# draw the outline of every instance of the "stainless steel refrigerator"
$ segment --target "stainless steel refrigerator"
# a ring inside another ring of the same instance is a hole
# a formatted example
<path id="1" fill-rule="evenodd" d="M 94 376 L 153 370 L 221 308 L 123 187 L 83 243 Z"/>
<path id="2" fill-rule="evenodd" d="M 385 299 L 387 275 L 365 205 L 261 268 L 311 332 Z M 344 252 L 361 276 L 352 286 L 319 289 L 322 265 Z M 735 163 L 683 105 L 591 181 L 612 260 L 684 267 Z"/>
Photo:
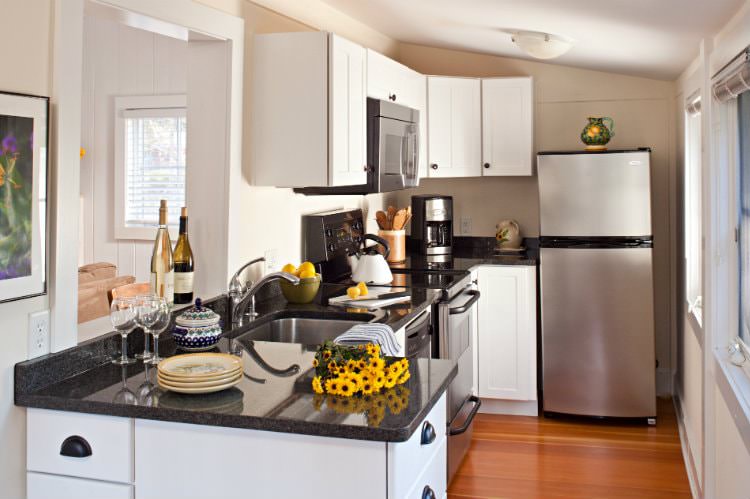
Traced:
<path id="1" fill-rule="evenodd" d="M 544 412 L 608 417 L 655 418 L 656 414 L 652 240 L 650 179 L 650 149 L 622 151 L 538 153 L 538 172 L 540 211 L 540 273 L 543 404 Z"/>

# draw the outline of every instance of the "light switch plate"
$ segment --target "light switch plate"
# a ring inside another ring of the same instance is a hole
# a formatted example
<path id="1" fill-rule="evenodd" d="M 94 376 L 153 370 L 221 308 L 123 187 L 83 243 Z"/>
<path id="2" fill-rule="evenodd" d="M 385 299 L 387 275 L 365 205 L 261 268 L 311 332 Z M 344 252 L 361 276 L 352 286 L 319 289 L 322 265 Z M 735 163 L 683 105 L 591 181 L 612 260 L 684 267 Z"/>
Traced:
<path id="1" fill-rule="evenodd" d="M 264 265 L 264 275 L 274 272 L 279 271 L 278 258 L 278 250 L 274 248 L 265 251 L 264 256 L 265 260 Z"/>
<path id="2" fill-rule="evenodd" d="M 28 347 L 28 358 L 31 359 L 50 353 L 50 338 L 49 315 L 49 310 L 45 310 L 29 314 Z"/>
<path id="3" fill-rule="evenodd" d="M 472 230 L 472 221 L 471 217 L 461 217 L 460 221 L 461 233 L 463 235 L 470 235 Z"/>

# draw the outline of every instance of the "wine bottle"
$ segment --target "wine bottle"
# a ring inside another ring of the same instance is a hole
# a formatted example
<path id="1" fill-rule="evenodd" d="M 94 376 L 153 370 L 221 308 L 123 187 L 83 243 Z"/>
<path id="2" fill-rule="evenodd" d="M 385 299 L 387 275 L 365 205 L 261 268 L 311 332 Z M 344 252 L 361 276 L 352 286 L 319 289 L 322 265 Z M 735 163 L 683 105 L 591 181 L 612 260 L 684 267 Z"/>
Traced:
<path id="1" fill-rule="evenodd" d="M 159 225 L 155 241 L 151 259 L 151 289 L 159 296 L 164 297 L 169 305 L 172 305 L 174 300 L 174 264 L 172 248 L 168 230 L 167 220 L 168 216 L 167 204 L 167 200 L 161 200 L 159 211 Z"/>
<path id="2" fill-rule="evenodd" d="M 187 207 L 182 207 L 179 225 L 179 234 L 174 253 L 174 302 L 177 304 L 185 304 L 193 302 L 194 279 L 194 261 L 192 252 L 187 233 L 188 226 Z"/>

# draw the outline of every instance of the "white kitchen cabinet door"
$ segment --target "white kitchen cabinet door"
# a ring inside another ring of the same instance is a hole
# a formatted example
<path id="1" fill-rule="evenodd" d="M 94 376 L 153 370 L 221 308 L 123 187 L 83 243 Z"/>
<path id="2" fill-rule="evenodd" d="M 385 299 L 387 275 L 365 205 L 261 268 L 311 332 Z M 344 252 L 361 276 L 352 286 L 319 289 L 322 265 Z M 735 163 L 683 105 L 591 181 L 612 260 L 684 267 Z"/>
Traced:
<path id="1" fill-rule="evenodd" d="M 486 176 L 529 176 L 533 174 L 533 81 L 531 77 L 515 77 L 513 78 L 491 78 L 482 80 L 482 174 Z"/>
<path id="2" fill-rule="evenodd" d="M 365 184 L 367 180 L 366 139 L 366 53 L 364 48 L 332 33 L 329 43 L 329 101 L 330 105 L 329 120 L 329 156 L 330 166 L 329 185 L 336 186 Z"/>
<path id="3" fill-rule="evenodd" d="M 531 401 L 536 399 L 536 268 L 528 266 L 483 266 L 479 268 L 478 283 L 481 295 L 478 305 L 478 390 L 480 398 Z"/>
<path id="4" fill-rule="evenodd" d="M 420 140 L 419 167 L 420 177 L 426 177 L 427 157 L 427 113 L 426 76 L 419 73 L 404 65 L 368 48 L 367 50 L 367 96 L 375 99 L 386 100 L 418 110 L 420 114 Z"/>
<path id="5" fill-rule="evenodd" d="M 481 177 L 481 117 L 480 80 L 472 78 L 428 77 L 427 81 L 428 115 L 428 177 Z"/>
<path id="6" fill-rule="evenodd" d="M 133 489 L 131 485 L 94 480 L 38 473 L 27 472 L 27 499 L 48 499 L 52 498 L 61 499 L 133 499 Z"/>

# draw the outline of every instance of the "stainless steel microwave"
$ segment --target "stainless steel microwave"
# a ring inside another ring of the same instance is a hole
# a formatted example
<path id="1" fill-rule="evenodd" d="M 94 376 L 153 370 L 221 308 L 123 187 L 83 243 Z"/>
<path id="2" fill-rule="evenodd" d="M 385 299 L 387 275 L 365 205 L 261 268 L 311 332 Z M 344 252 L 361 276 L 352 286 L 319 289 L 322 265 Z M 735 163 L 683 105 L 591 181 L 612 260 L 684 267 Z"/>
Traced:
<path id="1" fill-rule="evenodd" d="M 419 111 L 390 101 L 367 98 L 367 183 L 359 185 L 327 187 L 309 187 L 293 189 L 296 192 L 311 195 L 342 194 L 364 194 L 393 191 L 416 187 L 419 185 L 419 151 L 420 147 L 419 120 Z"/>

